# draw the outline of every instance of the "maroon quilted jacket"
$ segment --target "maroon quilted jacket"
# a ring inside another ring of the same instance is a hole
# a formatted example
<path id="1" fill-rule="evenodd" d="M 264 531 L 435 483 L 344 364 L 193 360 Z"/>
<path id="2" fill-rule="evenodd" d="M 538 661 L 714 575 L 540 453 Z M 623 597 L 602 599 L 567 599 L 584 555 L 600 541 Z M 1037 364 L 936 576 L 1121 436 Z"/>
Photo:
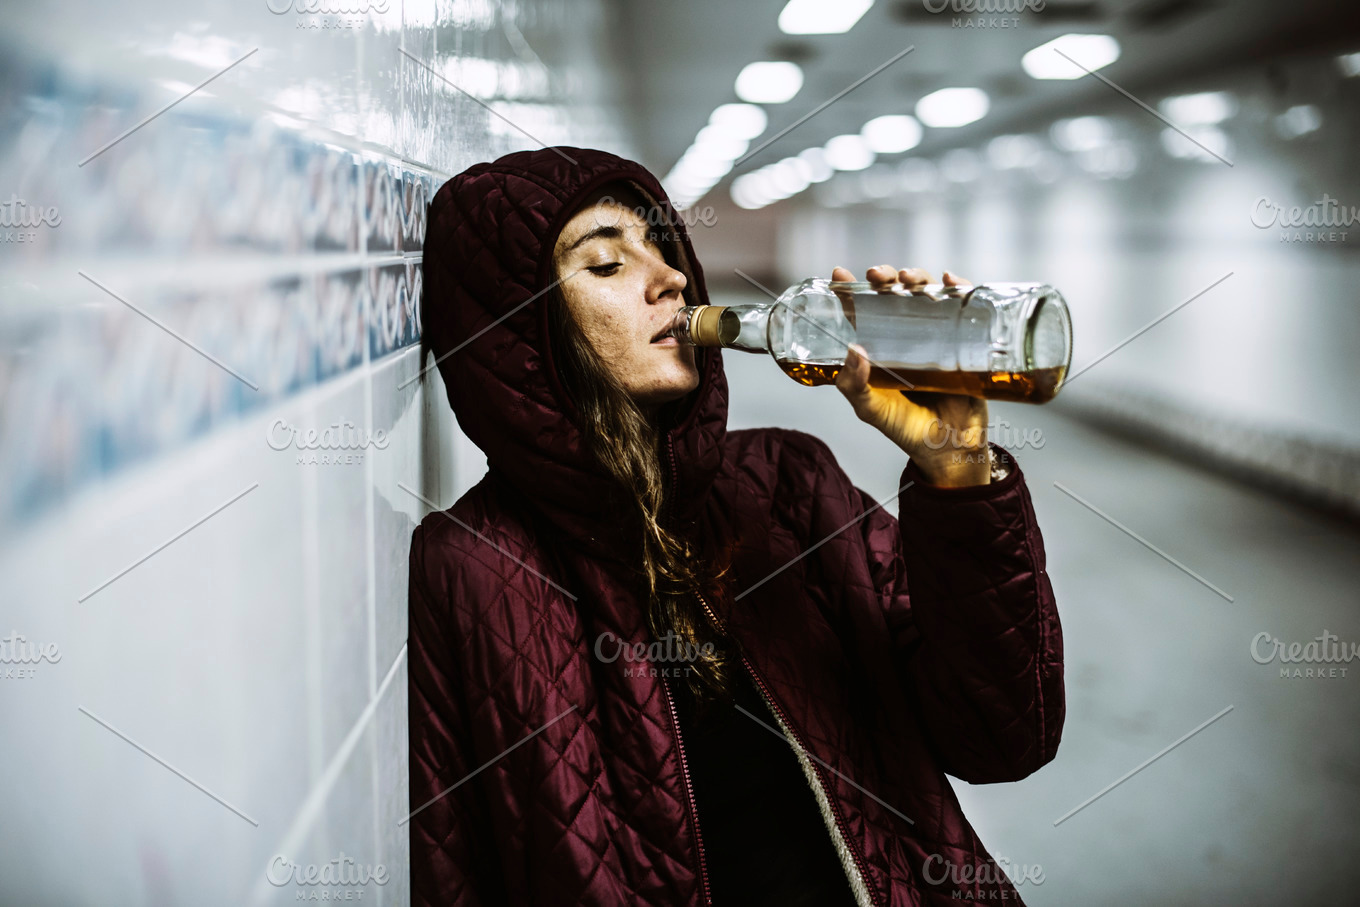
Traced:
<path id="1" fill-rule="evenodd" d="M 446 512 L 429 514 L 414 531 L 410 554 L 409 689 L 413 904 L 706 904 L 712 895 L 671 696 L 663 679 L 596 656 L 597 641 L 648 642 L 641 589 L 627 560 L 637 536 L 626 501 L 584 447 L 550 358 L 541 293 L 550 283 L 552 243 L 582 197 L 607 181 L 629 178 L 664 200 L 659 182 L 639 165 L 596 150 L 524 151 L 470 169 L 444 184 L 432 201 L 424 257 L 424 326 L 461 428 L 488 456 L 489 473 Z M 701 382 L 664 438 L 675 521 L 694 538 L 726 540 L 738 593 L 706 603 L 746 650 L 745 666 L 793 742 L 856 896 L 865 905 L 951 904 L 959 900 L 1021 902 L 965 819 L 945 773 L 974 784 L 1022 779 L 1054 758 L 1065 714 L 1060 626 L 1030 496 L 1018 465 L 999 484 L 953 489 L 930 487 L 912 464 L 901 476 L 900 523 L 848 479 L 823 441 L 805 432 L 773 428 L 727 431 L 727 384 L 718 350 L 700 350 Z M 687 302 L 707 303 L 701 268 L 695 262 Z"/>

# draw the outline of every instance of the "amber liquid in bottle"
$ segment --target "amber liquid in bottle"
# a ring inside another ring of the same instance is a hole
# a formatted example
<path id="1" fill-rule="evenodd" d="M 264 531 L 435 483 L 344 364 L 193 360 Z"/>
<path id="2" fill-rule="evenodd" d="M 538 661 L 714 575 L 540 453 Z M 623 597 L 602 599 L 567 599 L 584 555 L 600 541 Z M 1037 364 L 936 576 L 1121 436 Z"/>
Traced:
<path id="1" fill-rule="evenodd" d="M 871 365 L 869 384 L 874 387 L 907 391 L 924 391 L 966 395 L 994 400 L 1044 404 L 1054 398 L 1065 376 L 1066 369 L 1062 366 L 1035 369 L 1028 372 L 945 371 Z M 779 365 L 790 377 L 807 386 L 818 386 L 833 383 L 842 366 L 838 363 L 815 363 L 780 361 Z"/>

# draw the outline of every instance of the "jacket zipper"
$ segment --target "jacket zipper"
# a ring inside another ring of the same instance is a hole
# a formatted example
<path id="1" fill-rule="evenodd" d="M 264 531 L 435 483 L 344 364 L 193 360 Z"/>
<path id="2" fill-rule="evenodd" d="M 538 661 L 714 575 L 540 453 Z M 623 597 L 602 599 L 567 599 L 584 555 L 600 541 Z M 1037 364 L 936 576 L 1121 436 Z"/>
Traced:
<path id="1" fill-rule="evenodd" d="M 663 681 L 679 748 L 680 758 L 697 846 L 701 881 L 706 905 L 711 905 L 706 865 L 687 763 L 673 700 L 667 684 Z M 830 786 L 818 762 L 808 759 L 829 804 L 838 830 L 850 853 L 856 870 L 872 904 L 878 907 L 880 903 L 875 891 L 869 887 L 863 863 L 857 846 L 845 832 L 845 822 L 836 799 L 829 794 Z M 777 705 L 766 684 L 743 654 L 743 665 L 759 687 L 767 703 L 778 715 L 805 753 L 810 752 L 783 710 Z M 673 434 L 667 431 L 666 444 L 672 482 L 668 500 L 673 503 L 678 493 L 678 473 Z M 724 622 L 715 614 L 701 594 L 696 591 L 696 595 L 707 615 L 723 633 L 727 632 Z"/>
<path id="2" fill-rule="evenodd" d="M 837 828 L 850 853 L 860 880 L 874 905 L 880 905 L 875 891 L 868 885 L 868 878 L 857 847 L 845 830 L 845 823 L 836 799 L 829 793 L 830 787 L 819 763 L 813 759 L 809 759 L 832 811 Z M 778 706 L 765 683 L 748 659 L 743 655 L 742 662 L 748 672 L 759 687 L 767 703 L 780 716 L 781 720 L 805 753 L 811 753 L 789 720 L 787 714 Z M 696 596 L 711 620 L 725 633 L 725 624 L 716 615 L 701 594 L 696 592 Z"/>
<path id="3" fill-rule="evenodd" d="M 663 678 L 662 685 L 667 701 L 675 734 L 691 823 L 694 832 L 698 856 L 699 874 L 704 903 L 707 907 L 712 905 L 709 882 L 701 834 L 684 745 L 674 701 L 667 681 Z M 673 436 L 668 432 L 666 436 L 666 443 L 672 480 L 669 500 L 673 502 L 678 481 L 678 475 Z"/>
<path id="4" fill-rule="evenodd" d="M 692 789 L 691 779 L 675 706 L 667 681 L 663 678 L 662 685 L 666 696 L 675 733 L 691 822 L 696 840 L 701 886 L 705 905 L 712 905 L 705 858 L 702 841 Z"/>
<path id="5" fill-rule="evenodd" d="M 666 442 L 672 482 L 670 492 L 668 499 L 672 504 L 672 511 L 675 497 L 678 493 L 678 469 L 674 447 L 674 436 L 668 431 L 666 437 Z"/>

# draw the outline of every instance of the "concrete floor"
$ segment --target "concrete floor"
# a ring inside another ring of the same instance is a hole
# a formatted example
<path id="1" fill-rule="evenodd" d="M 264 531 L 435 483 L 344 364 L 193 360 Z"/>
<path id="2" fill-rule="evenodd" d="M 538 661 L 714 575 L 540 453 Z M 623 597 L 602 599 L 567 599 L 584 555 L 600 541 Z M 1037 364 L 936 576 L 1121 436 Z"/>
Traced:
<path id="1" fill-rule="evenodd" d="M 1062 745 L 1055 761 L 1023 782 L 979 787 L 954 781 L 965 810 L 994 856 L 1043 870 L 1043 883 L 1019 886 L 1030 905 L 1360 904 L 1360 659 L 1337 666 L 1336 677 L 1282 678 L 1279 660 L 1263 665 L 1252 659 L 1251 642 L 1258 633 L 1304 645 L 1328 630 L 1345 644 L 1360 643 L 1360 529 L 1231 480 L 1111 437 L 1061 415 L 1061 402 L 1047 407 L 992 403 L 991 416 L 1012 438 L 1041 435 L 1042 447 L 1013 448 L 1029 484 L 1044 538 L 1065 637 L 1068 710 Z M 858 421 L 834 387 L 807 389 L 788 379 L 765 357 L 727 351 L 725 361 L 731 389 L 730 429 L 777 424 L 806 430 L 825 439 L 855 483 L 881 500 L 894 492 L 905 457 L 890 441 Z M 1058 483 L 1233 598 L 1229 601 L 1057 488 Z M 1231 706 L 1228 712 L 1073 815 L 1074 809 Z M 759 300 L 717 292 L 715 304 Z"/>

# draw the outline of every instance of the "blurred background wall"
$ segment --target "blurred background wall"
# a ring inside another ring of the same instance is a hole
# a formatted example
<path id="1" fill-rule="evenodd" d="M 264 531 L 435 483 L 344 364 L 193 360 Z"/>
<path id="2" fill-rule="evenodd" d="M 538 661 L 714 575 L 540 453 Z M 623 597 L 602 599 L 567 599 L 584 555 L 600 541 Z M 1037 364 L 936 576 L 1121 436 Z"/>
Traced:
<path id="1" fill-rule="evenodd" d="M 0 904 L 245 904 L 319 896 L 326 886 L 270 885 L 271 862 L 383 864 L 391 880 L 362 888 L 366 901 L 407 904 L 406 556 L 410 530 L 425 512 L 450 506 L 486 468 L 451 418 L 437 371 L 419 376 L 420 257 L 427 200 L 449 175 L 510 150 L 554 143 L 600 146 L 649 165 L 684 203 L 715 302 L 754 302 L 806 276 L 886 262 L 985 280 L 1045 280 L 1067 295 L 1077 331 L 1071 385 L 1048 407 L 993 404 L 994 438 L 1015 450 L 1034 495 L 1068 642 L 1069 722 L 1058 761 L 1019 785 L 957 789 L 992 852 L 1047 872 L 1022 892 L 1029 903 L 1346 903 L 1360 834 L 1360 678 L 1294 681 L 1249 656 L 1256 633 L 1305 642 L 1325 632 L 1360 641 L 1354 550 L 1360 538 L 1359 226 L 1302 223 L 1355 215 L 1360 36 L 1354 8 L 1341 4 L 1144 0 L 836 2 L 371 2 L 339 14 L 298 3 L 58 3 L 8 10 L 0 62 L 0 610 Z M 732 428 L 782 424 L 822 435 L 852 478 L 892 510 L 902 454 L 856 420 L 832 388 L 802 389 L 761 358 L 727 353 Z M 1025 55 L 1072 33 L 1112 37 L 1120 50 L 1096 72 L 1036 79 Z M 1161 751 L 1165 756 L 1080 814 L 1054 820 Z M 928 116 L 920 102 L 947 87 L 975 92 Z M 743 85 L 749 63 L 781 66 Z M 1203 736 L 1164 750 L 1208 719 Z"/>
<path id="2" fill-rule="evenodd" d="M 1087 2 L 904 0 L 871 5 L 845 34 L 790 34 L 779 26 L 780 10 L 732 12 L 717 3 L 634 14 L 649 55 L 635 103 L 671 113 L 639 117 L 644 137 L 681 195 L 699 186 L 697 244 L 712 284 L 750 290 L 737 270 L 775 291 L 841 264 L 859 271 L 878 263 L 952 271 L 976 281 L 1043 280 L 1065 293 L 1076 314 L 1072 383 L 1054 407 L 1315 503 L 1360 515 L 1360 318 L 1353 289 L 1360 252 L 1360 181 L 1353 163 L 1360 130 L 1358 11 L 1341 3 L 1213 3 L 1182 0 Z M 762 105 L 768 125 L 733 160 L 712 190 L 703 188 L 724 164 L 718 127 L 698 132 L 720 100 L 733 101 L 732 77 L 754 60 L 796 66 L 798 87 L 790 101 Z M 1060 57 L 1045 44 L 1072 33 L 1113 38 L 1118 57 L 1093 75 Z M 932 93 L 959 87 L 981 94 L 980 107 L 959 125 L 932 126 L 913 114 Z M 716 45 L 739 59 L 720 73 L 686 67 L 689 51 Z M 1173 309 L 1171 329 L 1130 337 Z M 1035 79 L 1023 61 L 1031 52 L 1053 72 Z M 676 163 L 663 146 L 684 147 L 688 159 Z"/>

